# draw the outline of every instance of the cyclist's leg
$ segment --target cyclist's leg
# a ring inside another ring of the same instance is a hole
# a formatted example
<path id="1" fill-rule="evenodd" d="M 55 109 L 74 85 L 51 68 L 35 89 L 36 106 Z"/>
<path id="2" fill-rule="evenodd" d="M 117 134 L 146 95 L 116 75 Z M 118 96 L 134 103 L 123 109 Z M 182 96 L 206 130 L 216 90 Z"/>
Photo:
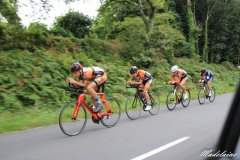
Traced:
<path id="1" fill-rule="evenodd" d="M 95 99 L 98 98 L 97 92 L 96 91 L 97 85 L 93 80 L 92 82 L 88 84 L 87 89 L 87 90 L 90 95 L 92 95 L 92 99 L 95 106 L 96 104 L 96 103 Z"/>
<path id="2" fill-rule="evenodd" d="M 185 95 L 186 93 L 186 89 L 184 85 L 186 82 L 188 78 L 189 77 L 186 77 L 182 79 L 179 85 L 182 89 L 184 93 Z"/>
<path id="3" fill-rule="evenodd" d="M 189 77 L 186 77 L 182 79 L 179 85 L 182 89 L 184 94 L 183 93 L 183 98 L 184 100 L 188 98 L 189 98 L 187 94 L 187 93 L 186 89 L 184 85 L 186 82 L 188 78 Z"/>
<path id="4" fill-rule="evenodd" d="M 98 87 L 99 86 L 105 82 L 107 81 L 107 77 L 106 74 L 103 75 L 95 78 L 94 81 L 91 82 L 87 88 L 87 89 L 95 100 L 94 102 L 96 102 L 93 104 L 97 104 L 96 106 L 98 107 L 93 111 L 98 112 L 103 106 L 103 105 L 99 100 L 99 98 L 96 91 Z"/>
<path id="5" fill-rule="evenodd" d="M 207 82 L 207 87 L 209 96 L 211 96 L 211 93 L 210 93 L 212 89 L 211 82 L 212 84 L 213 77 L 211 77 Z"/>
<path id="6" fill-rule="evenodd" d="M 151 84 L 147 82 L 144 86 L 143 91 L 148 105 L 149 103 L 150 105 L 150 98 L 148 93 L 149 87 L 150 89 Z"/>
<path id="7" fill-rule="evenodd" d="M 146 82 L 144 86 L 143 90 L 147 103 L 147 105 L 145 109 L 143 110 L 147 111 L 151 109 L 153 107 L 149 104 L 151 104 L 150 98 L 148 92 L 149 89 L 151 85 L 152 81 L 152 79 L 150 79 L 147 81 Z"/>

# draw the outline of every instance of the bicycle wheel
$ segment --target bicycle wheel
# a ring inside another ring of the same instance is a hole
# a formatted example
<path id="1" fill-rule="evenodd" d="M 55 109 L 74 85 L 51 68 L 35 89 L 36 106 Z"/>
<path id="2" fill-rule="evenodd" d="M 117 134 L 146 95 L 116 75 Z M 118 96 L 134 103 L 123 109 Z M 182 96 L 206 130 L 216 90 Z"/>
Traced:
<path id="1" fill-rule="evenodd" d="M 174 110 L 175 106 L 176 108 L 177 102 L 177 98 L 175 94 L 174 95 L 174 91 L 170 91 L 167 96 L 166 103 L 167 107 L 170 111 Z"/>
<path id="2" fill-rule="evenodd" d="M 153 109 L 149 110 L 150 114 L 155 115 L 159 113 L 160 107 L 160 99 L 157 93 L 152 93 L 148 94 L 150 95 L 151 104 L 152 108 Z"/>
<path id="3" fill-rule="evenodd" d="M 127 115 L 129 119 L 134 120 L 138 119 L 141 114 L 142 107 L 141 109 L 142 104 L 140 100 L 137 96 L 129 96 L 126 102 L 125 108 L 126 112 Z"/>
<path id="4" fill-rule="evenodd" d="M 60 128 L 64 134 L 68 135 L 69 136 L 74 136 L 80 134 L 85 127 L 85 126 L 87 122 L 87 115 L 86 110 L 85 108 L 81 106 L 79 107 L 77 117 L 73 118 L 72 119 L 72 114 L 74 110 L 76 103 L 77 102 L 70 102 L 66 104 L 65 105 L 61 110 L 59 116 L 59 124 Z"/>
<path id="5" fill-rule="evenodd" d="M 186 88 L 187 93 L 186 93 L 188 98 L 184 100 L 183 97 L 183 92 L 182 95 L 182 102 L 181 100 L 182 103 L 183 108 L 184 107 L 188 107 L 189 104 L 191 99 L 190 91 L 187 89 Z"/>
<path id="6" fill-rule="evenodd" d="M 199 104 L 201 104 L 201 105 L 205 103 L 206 93 L 205 95 L 205 90 L 202 88 L 199 89 L 198 98 Z"/>
<path id="7" fill-rule="evenodd" d="M 216 88 L 212 87 L 211 92 L 211 96 L 209 97 L 209 101 L 212 102 L 215 100 L 215 96 L 216 94 L 215 89 Z"/>
<path id="8" fill-rule="evenodd" d="M 104 106 L 101 110 L 101 115 L 108 114 L 108 115 L 102 117 L 102 119 L 100 119 L 100 121 L 105 127 L 110 128 L 116 125 L 120 119 L 121 113 L 121 108 L 119 103 L 114 97 L 111 97 L 107 98 L 104 104 Z"/>

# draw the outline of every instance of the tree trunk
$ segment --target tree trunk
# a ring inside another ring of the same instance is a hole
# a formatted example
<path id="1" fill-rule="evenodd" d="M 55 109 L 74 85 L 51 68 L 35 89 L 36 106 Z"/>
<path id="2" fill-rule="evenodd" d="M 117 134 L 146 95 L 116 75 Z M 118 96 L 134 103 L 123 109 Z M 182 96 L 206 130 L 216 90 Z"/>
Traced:
<path id="1" fill-rule="evenodd" d="M 207 15 L 204 26 L 204 40 L 203 53 L 202 57 L 205 62 L 208 62 L 208 19 L 209 19 L 208 15 Z"/>
<path id="2" fill-rule="evenodd" d="M 193 9 L 194 9 L 193 14 L 195 29 L 195 36 L 194 34 L 195 38 L 195 53 L 198 54 L 199 54 L 199 44 L 198 40 L 199 42 L 199 37 L 198 36 L 199 32 L 196 20 L 195 4 L 196 3 L 194 0 Z"/>
<path id="3" fill-rule="evenodd" d="M 191 53 L 190 57 L 192 57 L 194 52 L 195 52 L 195 28 L 196 28 L 195 26 L 193 13 L 191 7 L 191 1 L 189 0 L 187 0 L 187 14 L 188 24 L 189 32 L 188 41 L 190 45 Z"/>

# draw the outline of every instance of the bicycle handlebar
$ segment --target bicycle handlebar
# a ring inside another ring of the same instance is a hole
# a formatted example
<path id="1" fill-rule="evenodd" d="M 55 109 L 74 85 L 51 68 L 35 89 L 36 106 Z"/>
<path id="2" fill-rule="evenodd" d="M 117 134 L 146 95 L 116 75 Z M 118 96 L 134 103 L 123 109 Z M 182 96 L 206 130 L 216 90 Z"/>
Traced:
<path id="1" fill-rule="evenodd" d="M 68 83 L 69 87 L 70 88 L 73 90 L 64 90 L 67 92 L 71 92 L 79 94 L 79 93 L 83 93 L 84 91 L 84 87 L 77 87 L 74 85 L 70 83 Z"/>
<path id="2" fill-rule="evenodd" d="M 172 83 L 174 84 L 166 82 L 166 85 L 175 85 L 173 86 L 178 85 L 180 84 L 177 83 Z"/>
<path id="3" fill-rule="evenodd" d="M 127 83 L 126 88 L 136 88 L 137 89 L 141 87 L 138 85 L 130 85 L 128 84 Z"/>

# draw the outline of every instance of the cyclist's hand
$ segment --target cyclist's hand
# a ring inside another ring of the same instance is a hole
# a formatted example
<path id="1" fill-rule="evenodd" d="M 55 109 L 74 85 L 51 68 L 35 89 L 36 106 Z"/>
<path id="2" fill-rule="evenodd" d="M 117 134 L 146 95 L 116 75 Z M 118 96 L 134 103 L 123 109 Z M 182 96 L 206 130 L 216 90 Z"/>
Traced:
<path id="1" fill-rule="evenodd" d="M 178 82 L 174 81 L 170 81 L 169 80 L 170 84 L 174 84 Z"/>
<path id="2" fill-rule="evenodd" d="M 73 84 L 75 81 L 73 78 L 68 78 L 67 77 L 66 82 Z"/>
<path id="3" fill-rule="evenodd" d="M 127 84 L 132 85 L 132 82 L 130 81 L 128 82 L 127 83 Z"/>

